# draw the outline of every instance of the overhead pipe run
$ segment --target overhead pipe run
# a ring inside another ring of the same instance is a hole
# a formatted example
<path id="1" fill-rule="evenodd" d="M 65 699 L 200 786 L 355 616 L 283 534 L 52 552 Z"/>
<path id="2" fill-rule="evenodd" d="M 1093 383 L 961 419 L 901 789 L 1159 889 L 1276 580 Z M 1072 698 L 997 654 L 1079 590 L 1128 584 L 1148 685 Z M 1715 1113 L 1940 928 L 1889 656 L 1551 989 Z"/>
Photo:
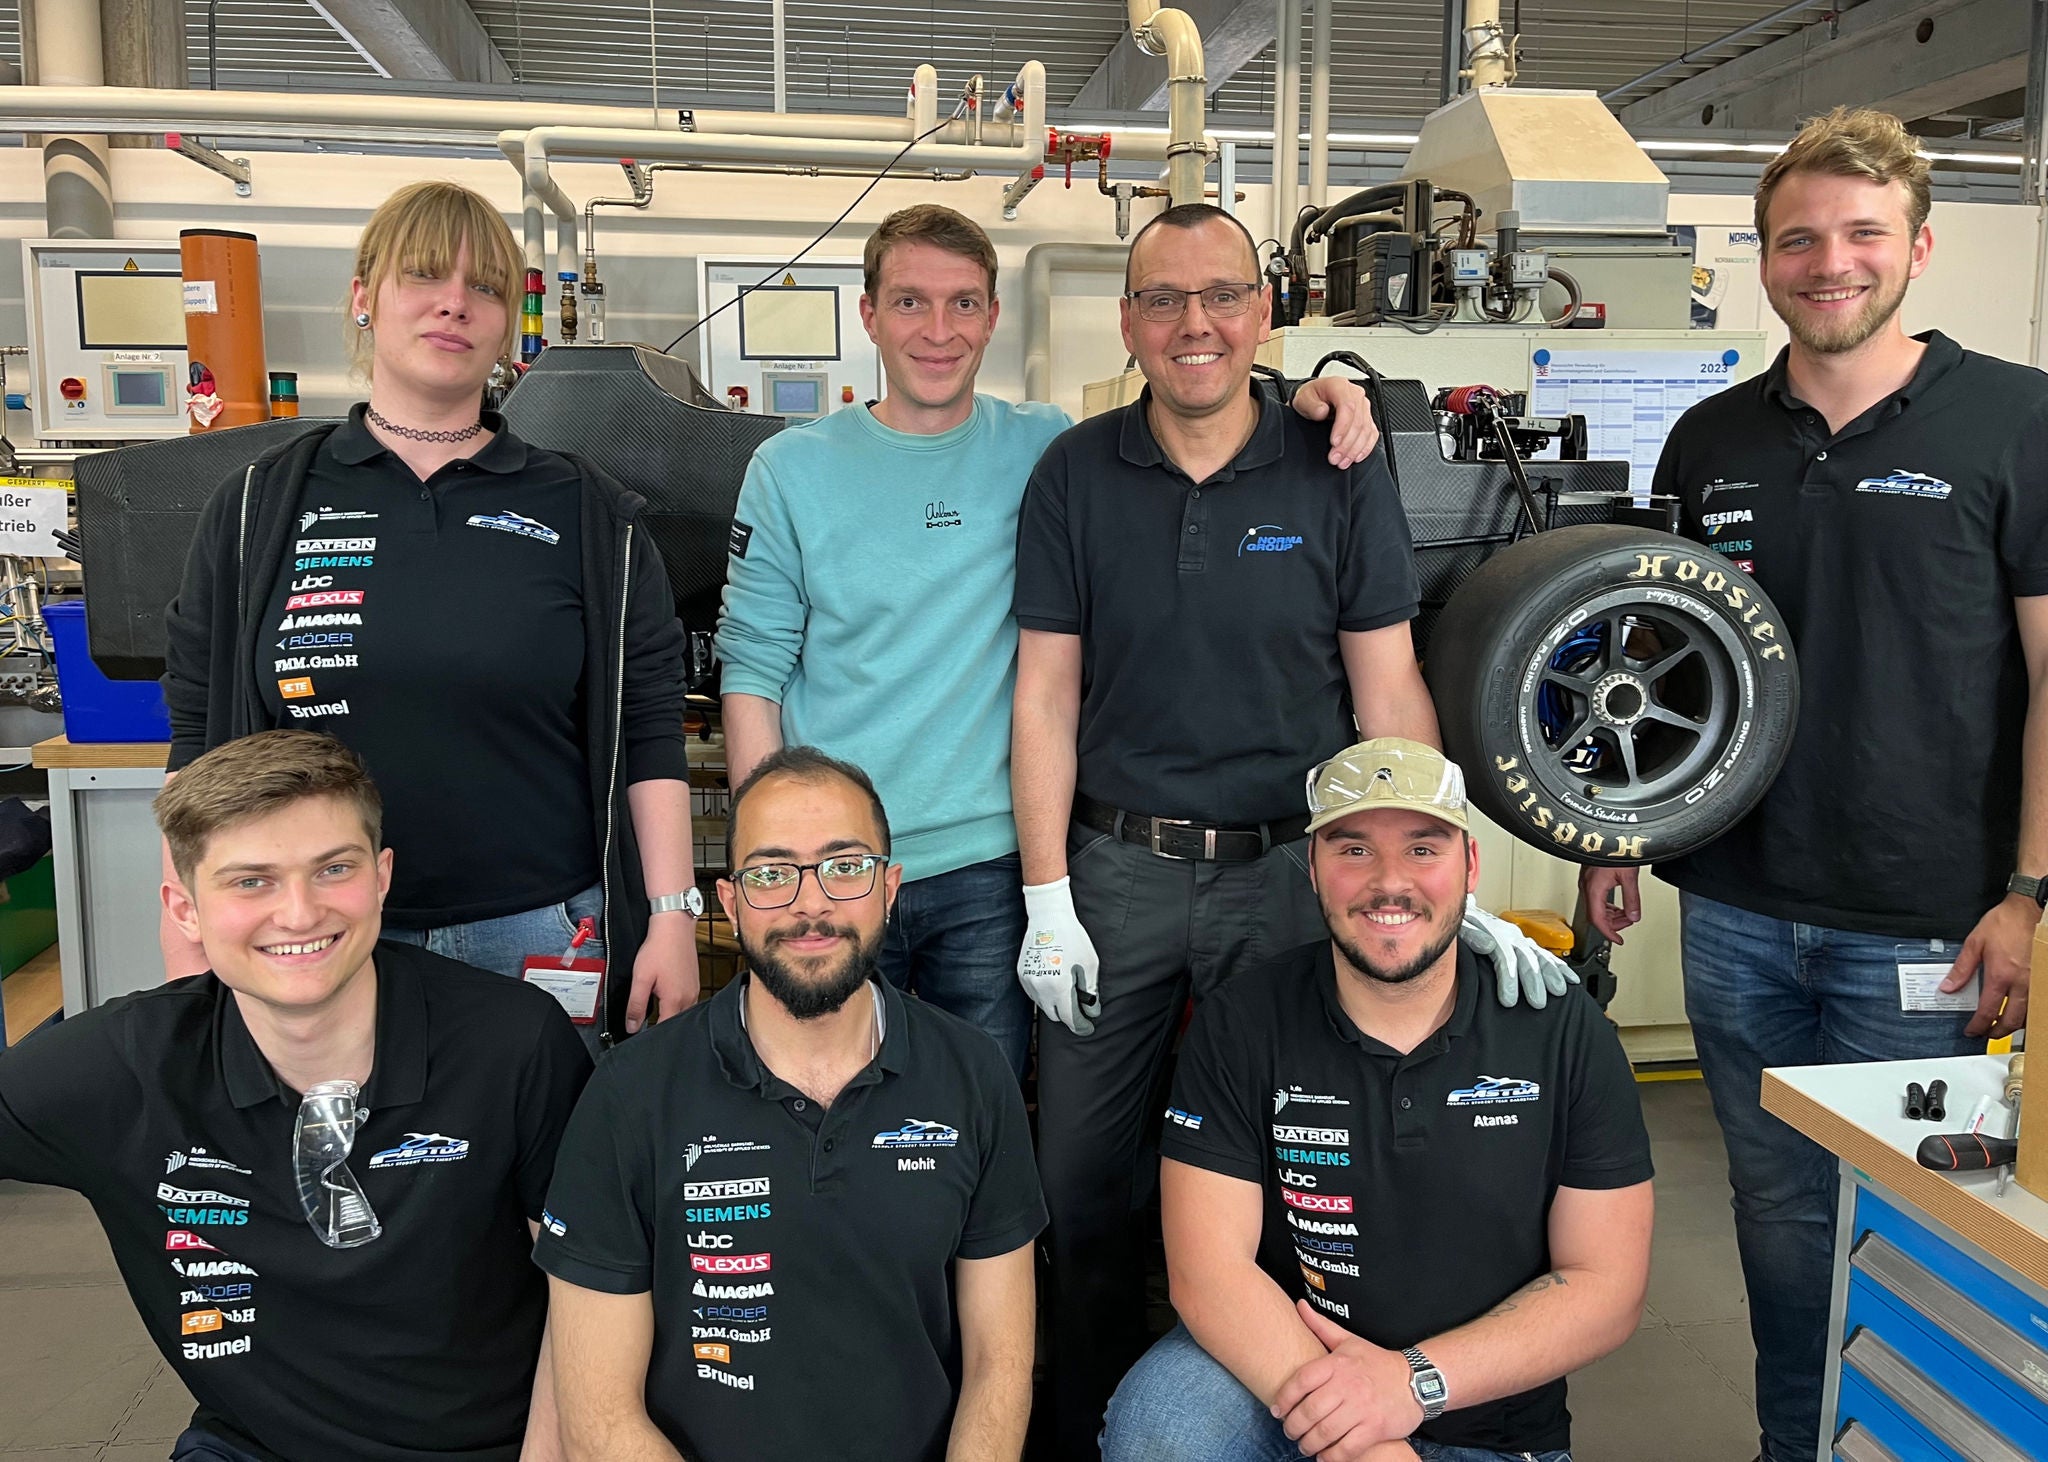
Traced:
<path id="1" fill-rule="evenodd" d="M 1290 236 L 1298 209 L 1300 105 L 1300 47 L 1301 19 L 1300 0 L 1279 0 L 1274 103 L 1274 145 L 1272 154 L 1273 238 L 1284 239 Z"/>
<path id="2" fill-rule="evenodd" d="M 1053 280 L 1054 271 L 1122 274 L 1129 254 L 1123 245 L 1098 244 L 1040 243 L 1026 252 L 1023 291 L 1025 310 L 1024 359 L 1024 392 L 1026 401 L 1051 401 Z"/>
<path id="3" fill-rule="evenodd" d="M 1200 31 L 1190 16 L 1177 9 L 1162 9 L 1155 0 L 1127 0 L 1132 39 L 1142 52 L 1166 57 L 1168 72 L 1168 184 L 1171 206 L 1204 201 L 1206 190 L 1205 176 L 1210 146 L 1204 130 L 1207 95 L 1204 55 Z"/>
<path id="4" fill-rule="evenodd" d="M 1514 43 L 1507 35 L 1501 22 L 1499 0 L 1465 0 L 1464 40 L 1467 63 L 1466 72 L 1474 88 L 1511 85 L 1516 75 Z"/>
<path id="5" fill-rule="evenodd" d="M 105 238 L 113 236 L 113 204 L 106 136 L 102 135 L 58 135 L 45 135 L 43 146 L 47 237 L 55 238 Z M 52 89 L 95 95 L 103 90 L 102 30 L 98 0 L 38 0 L 35 16 L 35 45 L 38 79 Z M 47 91 L 41 86 L 6 89 L 13 94 L 34 97 Z"/>

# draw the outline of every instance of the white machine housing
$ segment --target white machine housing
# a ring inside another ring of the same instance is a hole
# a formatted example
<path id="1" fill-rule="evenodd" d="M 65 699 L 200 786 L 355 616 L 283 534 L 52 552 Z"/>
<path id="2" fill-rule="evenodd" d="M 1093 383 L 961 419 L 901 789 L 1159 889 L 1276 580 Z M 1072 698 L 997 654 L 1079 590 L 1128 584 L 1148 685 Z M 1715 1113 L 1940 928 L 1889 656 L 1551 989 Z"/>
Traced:
<path id="1" fill-rule="evenodd" d="M 187 368 L 180 248 L 176 241 L 30 239 L 22 242 L 31 380 L 28 395 L 36 436 L 43 441 L 131 441 L 186 434 L 189 425 L 183 408 Z"/>
<path id="2" fill-rule="evenodd" d="M 807 260 L 791 266 L 772 256 L 704 256 L 698 263 L 698 301 L 703 318 L 702 378 L 709 392 L 722 399 L 735 386 L 746 388 L 748 411 L 800 420 L 815 419 L 847 405 L 880 396 L 880 358 L 859 317 L 864 281 L 861 260 Z"/>

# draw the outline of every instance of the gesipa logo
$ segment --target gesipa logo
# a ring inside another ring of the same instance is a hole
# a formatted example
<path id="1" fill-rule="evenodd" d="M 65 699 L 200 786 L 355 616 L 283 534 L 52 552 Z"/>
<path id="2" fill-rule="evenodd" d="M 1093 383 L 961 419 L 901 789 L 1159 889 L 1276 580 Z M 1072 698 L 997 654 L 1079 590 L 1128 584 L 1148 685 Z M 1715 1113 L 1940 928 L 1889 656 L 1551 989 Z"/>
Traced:
<path id="1" fill-rule="evenodd" d="M 1301 1211 L 1348 1214 L 1353 1212 L 1353 1199 L 1348 1196 L 1313 1193 L 1301 1193 L 1283 1187 L 1281 1193 L 1284 1203 Z"/>
<path id="2" fill-rule="evenodd" d="M 691 1267 L 694 1272 L 715 1275 L 742 1275 L 766 1273 L 771 1271 L 771 1255 L 767 1253 L 750 1254 L 691 1254 Z"/>

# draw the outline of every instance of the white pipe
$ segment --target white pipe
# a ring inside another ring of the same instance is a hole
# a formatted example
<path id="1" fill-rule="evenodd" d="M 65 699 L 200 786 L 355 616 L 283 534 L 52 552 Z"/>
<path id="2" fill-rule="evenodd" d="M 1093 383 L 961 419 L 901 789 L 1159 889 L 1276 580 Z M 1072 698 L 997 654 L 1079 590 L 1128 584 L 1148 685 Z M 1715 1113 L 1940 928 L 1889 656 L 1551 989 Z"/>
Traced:
<path id="1" fill-rule="evenodd" d="M 113 234 L 113 203 L 105 135 L 67 135 L 46 135 L 43 144 L 47 233 L 52 238 L 106 238 Z M 98 94 L 104 77 L 101 18 L 98 0 L 40 0 L 36 13 L 36 52 L 39 80 L 53 87 Z M 41 86 L 6 88 L 33 97 L 45 90 Z"/>
<path id="2" fill-rule="evenodd" d="M 523 242 L 526 268 L 544 268 L 545 210 L 555 213 L 557 228 L 557 274 L 579 270 L 577 208 L 552 176 L 544 174 L 537 180 L 530 177 L 525 166 L 524 132 L 508 131 L 500 133 L 496 144 L 522 177 Z"/>
<path id="3" fill-rule="evenodd" d="M 443 143 L 455 143 L 458 134 L 471 134 L 489 145 L 502 130 L 530 131 L 539 110 L 551 125 L 647 129 L 649 109 L 549 103 L 539 109 L 532 102 L 326 93 L 289 93 L 44 85 L 33 87 L 0 87 L 0 120 L 42 124 L 8 130 L 58 130 L 171 131 L 349 139 L 393 129 L 433 132 Z M 762 111 L 693 109 L 694 130 L 701 134 L 908 140 L 914 134 L 911 117 L 879 114 L 778 114 Z M 673 112 L 659 118 L 656 130 L 677 130 Z M 1006 130 L 997 125 L 984 133 L 1001 142 Z M 931 104 L 936 109 L 936 73 Z"/>
<path id="4" fill-rule="evenodd" d="M 1128 12 L 1133 42 L 1147 54 L 1166 56 L 1168 71 L 1169 131 L 1166 153 L 1170 205 L 1203 201 L 1209 146 L 1204 129 L 1207 93 L 1204 53 L 1199 28 L 1184 11 L 1160 8 L 1156 0 L 1128 0 Z"/>
<path id="5" fill-rule="evenodd" d="M 773 108 L 778 114 L 787 112 L 786 68 L 785 0 L 772 0 L 771 12 L 772 16 Z"/>
<path id="6" fill-rule="evenodd" d="M 1040 243 L 1026 253 L 1023 290 L 1025 313 L 1024 359 L 1025 400 L 1051 401 L 1052 278 L 1055 271 L 1121 273 L 1128 259 L 1128 249 L 1121 245 L 1100 244 Z"/>
<path id="7" fill-rule="evenodd" d="M 1279 0 L 1277 27 L 1273 163 L 1273 236 L 1284 240 L 1290 236 L 1298 206 L 1299 173 L 1301 0 Z"/>
<path id="8" fill-rule="evenodd" d="M 1463 37 L 1471 83 L 1475 90 L 1484 86 L 1505 86 L 1512 81 L 1508 43 L 1501 24 L 1499 0 L 1466 0 Z"/>
<path id="9" fill-rule="evenodd" d="M 1330 97 L 1330 64 L 1333 0 L 1313 0 L 1312 25 L 1312 50 L 1310 60 L 1310 96 L 1308 202 L 1320 208 L 1328 206 L 1328 144 Z"/>
<path id="10" fill-rule="evenodd" d="M 1019 139 L 1012 145 L 953 143 L 946 138 L 968 135 L 969 122 L 953 118 L 933 138 L 907 146 L 893 137 L 859 138 L 689 133 L 661 130 L 549 126 L 529 130 L 518 143 L 524 154 L 517 161 L 528 194 L 547 204 L 563 221 L 569 269 L 575 268 L 574 207 L 552 178 L 548 167 L 554 159 L 631 157 L 651 161 L 758 162 L 797 161 L 833 165 L 1025 171 L 1043 161 L 1046 139 L 1046 90 L 1043 64 L 1033 59 L 1020 68 L 1017 81 L 1024 90 L 1025 110 L 1022 123 L 985 130 L 1008 133 Z M 911 129 L 936 107 L 936 79 L 929 66 L 920 68 L 919 115 L 907 122 L 884 118 L 867 119 L 878 128 Z M 764 121 L 801 124 L 806 118 L 762 115 Z M 534 230 L 528 223 L 526 246 L 530 256 L 535 248 Z M 935 120 L 909 135 L 937 127 Z"/>
<path id="11" fill-rule="evenodd" d="M 911 109 L 905 139 L 919 136 L 937 126 L 938 84 L 936 67 L 928 63 L 918 65 L 913 74 Z"/>

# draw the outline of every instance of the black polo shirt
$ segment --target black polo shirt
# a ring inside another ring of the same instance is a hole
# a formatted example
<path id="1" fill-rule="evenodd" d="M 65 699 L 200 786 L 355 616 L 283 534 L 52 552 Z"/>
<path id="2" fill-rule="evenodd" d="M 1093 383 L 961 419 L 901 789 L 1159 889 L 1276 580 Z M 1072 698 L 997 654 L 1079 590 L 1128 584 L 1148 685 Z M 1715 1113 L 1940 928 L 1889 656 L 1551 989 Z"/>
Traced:
<path id="1" fill-rule="evenodd" d="M 397 852 L 385 917 L 394 927 L 427 928 L 514 913 L 560 902 L 600 881 L 584 735 L 585 649 L 579 474 L 563 456 L 524 444 L 493 417 L 494 438 L 472 457 L 444 465 L 424 482 L 369 432 L 360 407 L 315 452 L 299 498 L 291 558 L 278 575 L 259 644 L 258 684 L 273 724 L 327 732 L 357 750 L 385 796 L 385 842 Z"/>
<path id="2" fill-rule="evenodd" d="M 1406 518 L 1382 449 L 1347 471 L 1328 465 L 1329 427 L 1301 419 L 1254 381 L 1261 409 L 1254 433 L 1233 462 L 1199 485 L 1167 459 L 1148 422 L 1149 387 L 1138 403 L 1083 421 L 1052 441 L 1032 473 L 1021 512 L 1015 606 L 1020 628 L 1081 636 L 1083 661 L 1076 786 L 1082 794 L 1132 813 L 1245 826 L 1298 814 L 1303 770 L 1356 740 L 1337 633 L 1378 629 L 1413 618 L 1419 594 Z"/>
<path id="3" fill-rule="evenodd" d="M 1615 1033 L 1593 1001 L 1577 988 L 1540 1012 L 1490 999 L 1491 977 L 1461 944 L 1455 1006 L 1445 1025 L 1405 1056 L 1362 1033 L 1340 1007 L 1331 946 L 1319 942 L 1232 981 L 1198 1006 L 1179 1063 L 1161 1148 L 1165 1157 L 1261 1185 L 1266 1200 L 1258 1263 L 1290 1298 L 1306 1298 L 1335 1321 L 1378 1346 L 1406 1348 L 1468 1322 L 1551 1268 L 1546 1223 L 1556 1188 L 1614 1189 L 1651 1179 L 1650 1149 L 1631 1072 Z M 1417 1433 L 1443 1445 L 1520 1453 L 1569 1447 L 1566 1383 L 1561 1379 L 1515 1396 L 1447 1412 Z"/>
<path id="4" fill-rule="evenodd" d="M 1690 408 L 1673 430 L 1660 460 L 1654 490 L 1681 497 L 1685 531 L 1747 569 L 1775 600 L 1796 650 L 1803 686 L 1794 743 L 1779 778 L 1757 809 L 1714 843 L 1656 869 L 1679 888 L 1776 918 L 1876 934 L 1960 938 L 2000 899 L 2015 866 L 2028 683 L 2012 600 L 2048 593 L 2048 374 L 1969 351 L 1931 331 L 1919 369 L 1905 387 L 1832 435 L 1825 418 L 1791 395 L 1783 352 L 1767 373 Z"/>
<path id="5" fill-rule="evenodd" d="M 194 1423 L 272 1462 L 420 1462 L 428 1457 L 517 1462 L 545 1315 L 545 1287 L 532 1268 L 529 1220 L 539 1220 L 558 1140 L 589 1070 L 589 1056 L 558 1004 L 539 990 L 407 946 L 378 944 L 377 1051 L 362 1101 L 369 1112 L 348 1161 L 384 1231 L 363 1247 L 330 1250 L 312 1232 L 298 1200 L 292 1157 L 297 1105 L 255 1045 L 231 992 L 210 973 L 121 998 L 36 1035 L 0 1059 L 0 1176 L 72 1188 L 91 1201 L 149 1334 L 198 1402 Z"/>
<path id="6" fill-rule="evenodd" d="M 825 1110 L 763 1066 L 743 1025 L 744 979 L 609 1053 L 565 1137 L 535 1260 L 553 1276 L 596 1292 L 652 1295 L 656 1329 L 645 1392 L 649 1418 L 687 1456 L 707 1462 L 828 1455 L 841 1462 L 942 1460 L 962 1373 L 950 1261 L 1002 1256 L 1030 1242 L 1046 1222 L 1020 1091 L 997 1047 L 985 1033 L 878 980 L 885 1029 L 877 1056 Z"/>

